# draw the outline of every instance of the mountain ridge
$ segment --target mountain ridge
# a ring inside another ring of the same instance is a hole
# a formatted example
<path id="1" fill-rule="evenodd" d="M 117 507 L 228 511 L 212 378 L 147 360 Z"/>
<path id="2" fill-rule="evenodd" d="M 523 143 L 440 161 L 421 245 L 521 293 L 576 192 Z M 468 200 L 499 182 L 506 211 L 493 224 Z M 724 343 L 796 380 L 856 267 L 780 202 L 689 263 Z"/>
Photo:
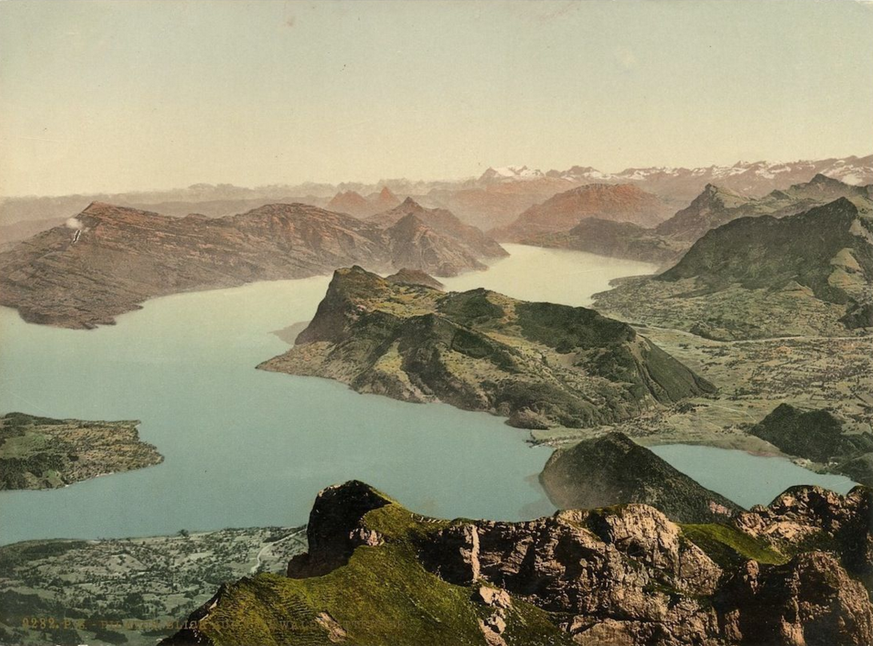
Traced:
<path id="1" fill-rule="evenodd" d="M 738 218 L 709 231 L 695 243 L 676 265 L 654 277 L 620 280 L 612 290 L 595 295 L 596 306 L 636 321 L 682 329 L 717 340 L 806 335 L 840 336 L 873 328 L 873 221 L 844 196 L 827 204 L 782 219 L 767 215 Z"/>
<path id="2" fill-rule="evenodd" d="M 858 487 L 844 497 L 813 487 L 791 488 L 767 506 L 742 514 L 728 524 L 675 524 L 652 506 L 635 504 L 596 509 L 561 511 L 550 517 L 518 522 L 434 519 L 417 514 L 365 483 L 353 481 L 321 490 L 314 503 L 307 528 L 308 553 L 291 559 L 286 576 L 263 574 L 222 585 L 214 597 L 189 616 L 181 630 L 162 642 L 162 646 L 237 646 L 241 644 L 305 643 L 373 646 L 463 643 L 505 646 L 512 644 L 693 646 L 833 644 L 864 646 L 873 640 L 873 606 L 869 594 L 870 557 L 873 553 L 869 515 L 873 498 L 869 489 Z"/>
<path id="3" fill-rule="evenodd" d="M 420 285 L 394 284 L 357 266 L 337 271 L 310 325 L 296 337 L 296 345 L 284 354 L 262 363 L 259 368 L 277 372 L 333 378 L 356 390 L 413 402 L 441 401 L 466 410 L 482 410 L 509 418 L 509 424 L 526 428 L 577 427 L 629 418 L 648 408 L 712 391 L 714 387 L 622 322 L 605 318 L 591 309 L 520 301 L 483 289 L 447 293 Z"/>
<path id="4" fill-rule="evenodd" d="M 96 202 L 64 223 L 0 253 L 0 304 L 15 307 L 26 321 L 80 329 L 113 322 L 116 315 L 140 308 L 140 303 L 154 297 L 189 290 L 231 287 L 261 280 L 300 278 L 327 273 L 346 264 L 363 264 L 382 272 L 405 268 L 452 276 L 462 271 L 487 268 L 480 260 L 492 253 L 505 256 L 505 251 L 494 242 L 477 247 L 450 230 L 436 231 L 419 222 L 414 231 L 381 227 L 354 217 L 303 204 L 269 204 L 241 214 L 216 219 L 194 214 L 179 218 Z"/>

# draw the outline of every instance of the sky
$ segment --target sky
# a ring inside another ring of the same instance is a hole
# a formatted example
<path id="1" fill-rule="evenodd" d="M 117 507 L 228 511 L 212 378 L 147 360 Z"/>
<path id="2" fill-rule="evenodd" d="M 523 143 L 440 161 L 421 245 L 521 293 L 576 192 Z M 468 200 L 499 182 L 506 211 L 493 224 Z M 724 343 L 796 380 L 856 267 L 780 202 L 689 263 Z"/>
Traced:
<path id="1" fill-rule="evenodd" d="M 718 0 L 456 1 L 146 1 L 43 2 L 0 0 L 0 195 L 45 195 L 173 188 L 201 182 L 251 186 L 305 182 L 376 181 L 381 178 L 448 179 L 478 175 L 489 166 L 523 164 L 545 170 L 587 164 L 607 172 L 642 166 L 700 166 L 760 160 L 783 161 L 871 154 L 873 143 L 873 4 L 849 0 L 723 1 Z"/>

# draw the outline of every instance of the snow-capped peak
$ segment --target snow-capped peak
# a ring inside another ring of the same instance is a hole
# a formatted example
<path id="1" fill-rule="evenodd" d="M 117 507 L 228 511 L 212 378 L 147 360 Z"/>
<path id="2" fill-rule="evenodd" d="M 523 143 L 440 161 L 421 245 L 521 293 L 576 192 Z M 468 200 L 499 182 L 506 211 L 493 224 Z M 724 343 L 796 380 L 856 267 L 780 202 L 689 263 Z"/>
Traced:
<path id="1" fill-rule="evenodd" d="M 480 178 L 483 181 L 492 181 L 538 179 L 545 176 L 539 169 L 531 169 L 526 166 L 506 166 L 497 168 L 491 167 L 486 170 Z"/>

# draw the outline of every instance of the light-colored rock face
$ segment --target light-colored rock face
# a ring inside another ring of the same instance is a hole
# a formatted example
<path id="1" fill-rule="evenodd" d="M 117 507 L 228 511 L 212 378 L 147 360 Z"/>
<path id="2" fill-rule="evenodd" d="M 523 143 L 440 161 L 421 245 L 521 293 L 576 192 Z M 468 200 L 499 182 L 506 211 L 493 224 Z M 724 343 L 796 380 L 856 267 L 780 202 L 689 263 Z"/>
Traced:
<path id="1" fill-rule="evenodd" d="M 867 644 L 873 637 L 873 621 L 868 593 L 860 582 L 848 576 L 845 570 L 832 555 L 821 552 L 803 553 L 784 566 L 765 567 L 750 561 L 724 585 L 724 631 L 730 643 L 771 643 L 781 646 L 810 646 L 814 644 Z"/>
<path id="2" fill-rule="evenodd" d="M 837 643 L 860 644 L 873 634 L 873 608 L 863 584 L 850 576 L 838 558 L 822 552 L 806 552 L 784 565 L 766 565 L 750 560 L 727 570 L 715 563 L 700 547 L 685 538 L 680 527 L 648 505 L 629 505 L 609 511 L 562 511 L 553 518 L 521 523 L 484 522 L 456 524 L 440 533 L 426 553 L 424 564 L 446 579 L 458 583 L 475 579 L 500 587 L 550 611 L 573 616 L 561 625 L 582 645 L 641 644 L 773 644 L 777 646 L 810 646 L 820 634 L 837 636 Z M 776 537 L 782 545 L 796 544 L 821 532 L 847 540 L 847 533 L 861 528 L 860 543 L 870 539 L 863 529 L 868 498 L 861 489 L 847 497 L 813 487 L 787 492 L 768 507 L 739 515 L 738 526 L 750 536 Z"/>
<path id="3" fill-rule="evenodd" d="M 723 571 L 697 546 L 681 538 L 681 529 L 656 510 L 644 505 L 631 505 L 616 513 L 569 511 L 550 519 L 515 524 L 488 522 L 456 524 L 441 532 L 424 553 L 425 564 L 450 582 L 461 584 L 477 579 L 500 587 L 550 611 L 575 615 L 565 629 L 579 635 L 580 643 L 595 643 L 609 633 L 612 639 L 640 639 L 654 636 L 652 625 L 668 626 L 677 636 L 717 634 L 717 618 L 713 610 L 701 607 L 695 597 L 713 595 Z M 477 595 L 495 597 L 488 586 L 482 585 Z"/>
<path id="4" fill-rule="evenodd" d="M 311 578 L 314 586 L 335 569 L 353 566 L 354 560 L 386 549 L 394 565 L 418 578 L 418 584 L 451 589 L 464 606 L 477 642 L 500 646 L 516 643 L 565 643 L 565 637 L 582 646 L 867 646 L 873 643 L 873 604 L 861 579 L 870 576 L 873 562 L 863 550 L 870 540 L 871 491 L 860 487 L 845 497 L 811 487 L 790 489 L 770 506 L 741 515 L 735 527 L 710 525 L 678 526 L 652 507 L 641 505 L 561 512 L 552 517 L 517 523 L 460 520 L 448 522 L 414 516 L 363 483 L 353 482 L 321 492 L 308 527 L 310 551 L 306 558 L 296 557 L 288 571 L 294 577 Z M 810 549 L 784 532 L 778 544 L 793 558 L 773 559 L 773 552 L 761 553 L 769 563 L 754 561 L 738 550 L 726 558 L 727 543 L 713 544 L 714 537 L 732 532 L 730 541 L 756 541 L 757 532 L 790 523 L 819 532 L 813 537 L 822 550 Z M 339 622 L 340 610 L 326 611 L 318 605 L 315 622 L 331 641 L 355 643 L 354 624 Z M 540 641 L 517 641 L 518 618 L 534 606 L 554 632 Z M 196 619 L 221 610 L 235 592 L 228 586 L 211 603 L 191 616 Z M 213 643 L 195 629 L 166 642 L 174 646 Z M 415 611 L 425 610 L 430 625 L 446 607 L 422 597 Z M 401 620 L 387 643 L 412 643 Z M 281 624 L 272 595 L 257 612 L 272 613 L 273 624 Z M 245 595 L 243 623 L 260 602 Z M 356 584 L 337 573 L 345 588 L 330 594 L 343 594 Z M 291 634 L 276 634 L 275 643 L 295 643 Z M 409 606 L 406 595 L 394 612 Z M 704 526 L 711 530 L 708 540 L 699 533 Z M 361 585 L 378 585 L 370 576 Z"/>
<path id="5" fill-rule="evenodd" d="M 859 519 L 863 519 L 865 511 L 869 511 L 869 496 L 865 496 L 865 490 L 859 487 L 845 496 L 820 487 L 800 487 L 787 490 L 766 507 L 757 507 L 747 513 L 742 513 L 737 516 L 736 523 L 744 531 L 754 536 L 763 536 L 773 540 L 795 543 L 819 533 L 823 532 L 832 537 L 847 529 L 859 524 Z"/>
<path id="6" fill-rule="evenodd" d="M 646 566 L 669 574 L 672 585 L 677 589 L 691 594 L 704 595 L 712 594 L 722 571 L 699 547 L 682 539 L 679 527 L 660 512 L 647 505 L 628 505 L 621 513 L 607 516 L 603 520 L 608 529 L 603 539 L 616 545 L 623 552 Z"/>

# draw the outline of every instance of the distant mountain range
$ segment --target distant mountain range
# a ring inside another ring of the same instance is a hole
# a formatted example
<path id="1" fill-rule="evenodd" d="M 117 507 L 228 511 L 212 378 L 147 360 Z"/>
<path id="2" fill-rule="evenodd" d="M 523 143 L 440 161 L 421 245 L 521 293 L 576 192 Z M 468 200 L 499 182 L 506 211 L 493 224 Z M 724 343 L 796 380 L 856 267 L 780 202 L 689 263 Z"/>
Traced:
<path id="1" fill-rule="evenodd" d="M 633 183 L 650 192 L 680 200 L 690 200 L 705 184 L 714 183 L 746 196 L 757 196 L 797 183 L 807 181 L 816 174 L 823 174 L 848 184 L 856 185 L 873 183 L 873 154 L 865 157 L 830 158 L 822 160 L 784 163 L 754 162 L 739 162 L 732 166 L 714 166 L 693 168 L 665 167 L 629 168 L 617 173 L 606 173 L 591 167 L 574 166 L 564 171 L 552 170 L 545 172 L 523 166 L 512 166 L 501 168 L 489 168 L 479 177 L 479 184 L 485 184 L 553 179 L 574 183 Z"/>
<path id="2" fill-rule="evenodd" d="M 510 224 L 490 230 L 490 235 L 500 240 L 519 242 L 542 235 L 567 230 L 578 224 L 581 219 L 592 217 L 619 222 L 627 222 L 645 227 L 651 227 L 661 222 L 672 212 L 671 208 L 656 196 L 630 184 L 590 184 L 577 187 L 553 196 L 541 204 L 530 207 Z"/>
<path id="3" fill-rule="evenodd" d="M 393 283 L 358 267 L 337 270 L 311 324 L 297 336 L 293 349 L 258 366 L 264 370 L 336 379 L 361 392 L 380 394 L 405 401 L 418 402 L 442 401 L 466 410 L 480 410 L 507 417 L 511 425 L 527 428 L 584 427 L 626 419 L 657 405 L 673 403 L 690 396 L 714 391 L 714 387 L 628 326 L 585 308 L 521 301 L 482 289 L 450 294 L 424 285 Z"/>
<path id="4" fill-rule="evenodd" d="M 387 226 L 303 204 L 270 204 L 242 214 L 218 219 L 192 214 L 181 219 L 97 202 L 63 224 L 0 253 L 0 304 L 16 308 L 27 321 L 76 328 L 112 323 L 116 315 L 136 309 L 149 298 L 183 291 L 233 286 L 260 280 L 297 278 L 329 273 L 336 268 L 357 263 L 379 271 L 418 270 L 449 277 L 466 270 L 484 269 L 483 259 L 505 255 L 504 249 L 480 232 L 443 213 L 434 229 L 426 223 L 432 215 L 410 200 L 405 205 L 410 212 Z"/>
<path id="5" fill-rule="evenodd" d="M 693 243 L 710 230 L 739 218 L 766 215 L 777 217 L 792 215 L 843 197 L 848 199 L 863 213 L 873 215 L 873 185 L 855 186 L 818 174 L 808 182 L 794 185 L 783 190 L 775 190 L 762 198 L 750 198 L 709 183 L 690 205 L 655 226 L 644 228 L 626 218 L 622 221 L 609 220 L 599 213 L 587 218 L 585 210 L 573 211 L 578 223 L 570 228 L 540 232 L 533 226 L 518 230 L 530 232 L 516 237 L 525 243 L 541 246 L 573 249 L 604 255 L 647 261 L 663 265 L 675 263 Z M 580 189 L 575 189 L 556 196 L 542 205 L 541 209 Z M 548 219 L 550 213 L 546 210 L 542 217 Z M 530 211 L 535 214 L 539 212 L 535 206 Z M 499 237 L 500 229 L 494 233 Z"/>
<path id="6" fill-rule="evenodd" d="M 394 193 L 387 187 L 383 187 L 380 192 L 371 194 L 365 197 L 354 191 L 338 192 L 327 204 L 325 208 L 333 211 L 345 213 L 359 217 L 370 216 L 397 207 L 401 202 Z"/>
<path id="7" fill-rule="evenodd" d="M 684 329 L 715 339 L 755 338 L 813 334 L 842 335 L 873 328 L 873 220 L 863 214 L 853 202 L 844 197 L 799 214 L 778 218 L 768 215 L 738 218 L 709 231 L 694 244 L 676 265 L 656 277 L 621 280 L 613 290 L 596 295 L 596 306 L 634 321 Z"/>
<path id="8" fill-rule="evenodd" d="M 401 198 L 411 196 L 425 206 L 449 209 L 467 223 L 486 230 L 508 224 L 527 209 L 573 187 L 589 184 L 630 184 L 655 195 L 675 210 L 689 203 L 710 183 L 744 196 L 756 197 L 809 180 L 818 173 L 853 185 L 873 184 L 873 155 L 786 163 L 741 162 L 731 166 L 713 166 L 690 169 L 661 167 L 629 168 L 617 173 L 602 172 L 589 166 L 574 166 L 566 170 L 541 171 L 523 166 L 487 169 L 480 177 L 453 181 L 419 181 L 403 179 L 387 179 L 371 184 L 349 182 L 338 184 L 309 183 L 246 188 L 225 184 L 195 184 L 187 188 L 159 191 L 41 197 L 0 198 L 0 244 L 32 235 L 34 229 L 7 228 L 20 221 L 42 221 L 42 231 L 83 210 L 93 200 L 181 217 L 190 213 L 219 217 L 238 213 L 272 203 L 303 203 L 364 217 L 394 206 L 382 201 L 385 190 Z"/>

